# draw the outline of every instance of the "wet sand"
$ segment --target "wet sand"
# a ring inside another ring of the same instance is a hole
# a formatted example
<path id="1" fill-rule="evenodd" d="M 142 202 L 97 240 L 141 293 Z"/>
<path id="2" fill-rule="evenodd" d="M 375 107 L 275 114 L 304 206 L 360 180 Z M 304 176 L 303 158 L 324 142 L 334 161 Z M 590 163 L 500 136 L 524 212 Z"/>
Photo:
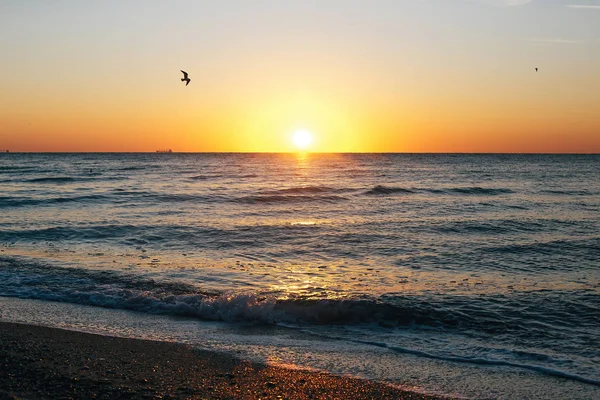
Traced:
<path id="1" fill-rule="evenodd" d="M 315 372 L 287 369 L 243 361 L 222 353 L 199 351 L 189 346 L 180 344 L 110 337 L 21 324 L 0 323 L 0 399 L 376 399 L 436 399 L 429 396 L 404 391 L 382 383 Z"/>

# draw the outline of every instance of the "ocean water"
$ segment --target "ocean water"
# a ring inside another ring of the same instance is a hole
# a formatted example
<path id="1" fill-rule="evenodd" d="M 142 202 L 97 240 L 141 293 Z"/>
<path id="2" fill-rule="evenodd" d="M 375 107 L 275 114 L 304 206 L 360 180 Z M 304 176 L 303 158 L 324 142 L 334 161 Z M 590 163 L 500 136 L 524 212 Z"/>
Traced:
<path id="1" fill-rule="evenodd" d="M 600 398 L 600 155 L 299 154 L 8 154 L 0 154 L 0 318 L 111 334 L 181 341 L 294 367 L 312 368 L 382 380 L 427 392 L 479 398 Z"/>

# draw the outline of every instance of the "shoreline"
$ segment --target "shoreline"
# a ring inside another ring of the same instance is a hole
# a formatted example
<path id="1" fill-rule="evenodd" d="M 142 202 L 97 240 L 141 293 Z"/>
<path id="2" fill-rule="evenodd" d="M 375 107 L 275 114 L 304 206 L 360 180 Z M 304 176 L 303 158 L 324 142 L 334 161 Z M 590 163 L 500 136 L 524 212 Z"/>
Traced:
<path id="1" fill-rule="evenodd" d="M 0 322 L 0 399 L 250 399 L 412 399 L 434 400 L 443 398 L 411 392 L 380 382 L 319 372 L 276 367 L 242 360 L 228 354 L 195 349 L 191 346 L 183 344 L 106 336 L 18 323 Z"/>

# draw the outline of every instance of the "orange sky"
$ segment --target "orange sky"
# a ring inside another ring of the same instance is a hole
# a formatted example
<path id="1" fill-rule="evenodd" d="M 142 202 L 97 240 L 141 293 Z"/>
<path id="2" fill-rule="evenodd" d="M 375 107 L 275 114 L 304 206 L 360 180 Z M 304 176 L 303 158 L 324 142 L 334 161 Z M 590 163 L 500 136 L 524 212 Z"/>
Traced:
<path id="1" fill-rule="evenodd" d="M 356 0 L 279 2 L 266 0 L 255 3 L 231 0 L 209 5 L 191 1 L 109 1 L 92 3 L 65 0 L 54 2 L 3 2 L 0 6 L 0 90 L 0 148 L 15 151 L 153 151 L 166 148 L 188 152 L 223 151 L 295 151 L 290 137 L 297 129 L 306 129 L 315 136 L 311 151 L 342 152 L 600 152 L 600 2 L 572 8 L 577 1 L 430 0 L 362 2 Z M 188 71 L 192 80 L 187 88 L 180 80 L 180 68 Z"/>

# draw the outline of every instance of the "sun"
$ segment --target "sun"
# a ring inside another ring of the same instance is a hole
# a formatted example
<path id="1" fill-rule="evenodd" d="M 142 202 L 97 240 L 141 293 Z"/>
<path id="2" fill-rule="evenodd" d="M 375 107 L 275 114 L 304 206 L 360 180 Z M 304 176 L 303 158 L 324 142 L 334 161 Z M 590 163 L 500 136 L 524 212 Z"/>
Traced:
<path id="1" fill-rule="evenodd" d="M 292 137 L 292 141 L 295 146 L 298 150 L 306 150 L 312 144 L 313 140 L 313 136 L 308 130 L 301 129 L 294 132 Z"/>

